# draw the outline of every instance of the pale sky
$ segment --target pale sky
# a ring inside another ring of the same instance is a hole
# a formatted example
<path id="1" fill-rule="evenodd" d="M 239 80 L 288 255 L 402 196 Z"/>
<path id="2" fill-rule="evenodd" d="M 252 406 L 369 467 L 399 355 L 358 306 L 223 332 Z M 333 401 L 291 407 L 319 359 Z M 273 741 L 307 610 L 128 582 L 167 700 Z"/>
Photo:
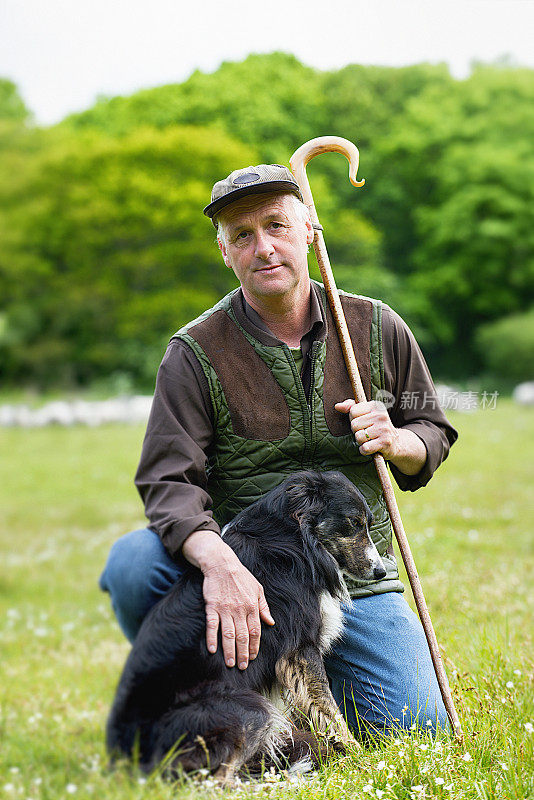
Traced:
<path id="1" fill-rule="evenodd" d="M 466 77 L 471 60 L 491 61 L 507 53 L 516 62 L 534 68 L 534 0 L 311 0 L 267 0 L 263 3 L 237 0 L 53 0 L 0 0 L 0 76 L 13 79 L 39 124 L 51 124 L 69 113 L 91 106 L 98 95 L 130 94 L 135 90 L 184 80 L 196 69 L 211 72 L 224 60 L 237 61 L 252 52 L 267 53 L 278 49 L 295 54 L 303 63 L 322 69 L 338 68 L 350 63 L 377 64 L 397 66 L 421 62 L 447 62 L 456 78 Z"/>

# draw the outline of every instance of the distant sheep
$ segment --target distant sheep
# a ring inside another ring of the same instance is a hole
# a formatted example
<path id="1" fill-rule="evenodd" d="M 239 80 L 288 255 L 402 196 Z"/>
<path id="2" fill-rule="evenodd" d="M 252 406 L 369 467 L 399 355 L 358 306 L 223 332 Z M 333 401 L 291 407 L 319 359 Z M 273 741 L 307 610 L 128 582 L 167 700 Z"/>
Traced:
<path id="1" fill-rule="evenodd" d="M 152 396 L 138 396 L 110 399 L 102 401 L 92 401 L 78 400 L 68 401 L 60 400 L 50 402 L 38 408 L 32 408 L 27 405 L 21 405 L 11 404 L 0 406 L 0 426 L 7 427 L 44 427 L 50 425 L 70 426 L 78 424 L 94 427 L 108 423 L 146 423 L 151 408 Z"/>

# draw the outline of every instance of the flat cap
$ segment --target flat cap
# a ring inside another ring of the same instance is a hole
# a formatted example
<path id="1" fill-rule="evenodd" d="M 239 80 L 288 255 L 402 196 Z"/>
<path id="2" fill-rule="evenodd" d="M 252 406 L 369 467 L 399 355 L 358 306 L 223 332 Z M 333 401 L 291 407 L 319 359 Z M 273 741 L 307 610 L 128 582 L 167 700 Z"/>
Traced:
<path id="1" fill-rule="evenodd" d="M 233 171 L 228 177 L 215 183 L 212 190 L 211 201 L 204 209 L 204 214 L 212 219 L 219 212 L 226 206 L 243 197 L 248 195 L 281 191 L 291 192 L 301 200 L 303 199 L 298 185 L 289 169 L 284 166 L 276 164 L 263 164 L 255 166 L 251 166 Z"/>

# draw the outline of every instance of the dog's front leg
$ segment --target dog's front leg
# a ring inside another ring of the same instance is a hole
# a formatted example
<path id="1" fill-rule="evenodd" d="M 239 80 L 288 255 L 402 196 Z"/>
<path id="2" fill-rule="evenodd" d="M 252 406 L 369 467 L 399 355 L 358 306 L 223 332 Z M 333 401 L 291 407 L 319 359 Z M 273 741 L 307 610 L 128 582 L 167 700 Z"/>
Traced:
<path id="1" fill-rule="evenodd" d="M 289 700 L 296 710 L 306 717 L 311 723 L 314 729 L 321 733 L 331 734 L 344 745 L 358 746 L 343 717 L 330 690 L 328 679 L 321 654 L 318 650 L 311 646 L 302 651 L 280 659 L 276 666 L 276 675 L 279 682 L 285 689 Z"/>

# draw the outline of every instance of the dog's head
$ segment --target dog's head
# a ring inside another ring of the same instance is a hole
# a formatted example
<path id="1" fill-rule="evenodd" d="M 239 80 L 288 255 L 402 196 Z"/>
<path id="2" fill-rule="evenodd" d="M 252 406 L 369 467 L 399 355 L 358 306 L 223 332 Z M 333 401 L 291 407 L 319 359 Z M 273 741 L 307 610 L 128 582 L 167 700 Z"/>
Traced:
<path id="1" fill-rule="evenodd" d="M 336 471 L 320 472 L 305 471 L 293 475 L 284 482 L 289 512 L 299 525 L 304 537 L 311 537 L 310 546 L 319 544 L 335 559 L 340 568 L 350 573 L 359 580 L 378 580 L 385 577 L 386 571 L 375 546 L 370 537 L 369 530 L 372 520 L 372 514 L 361 492 L 341 473 Z"/>

